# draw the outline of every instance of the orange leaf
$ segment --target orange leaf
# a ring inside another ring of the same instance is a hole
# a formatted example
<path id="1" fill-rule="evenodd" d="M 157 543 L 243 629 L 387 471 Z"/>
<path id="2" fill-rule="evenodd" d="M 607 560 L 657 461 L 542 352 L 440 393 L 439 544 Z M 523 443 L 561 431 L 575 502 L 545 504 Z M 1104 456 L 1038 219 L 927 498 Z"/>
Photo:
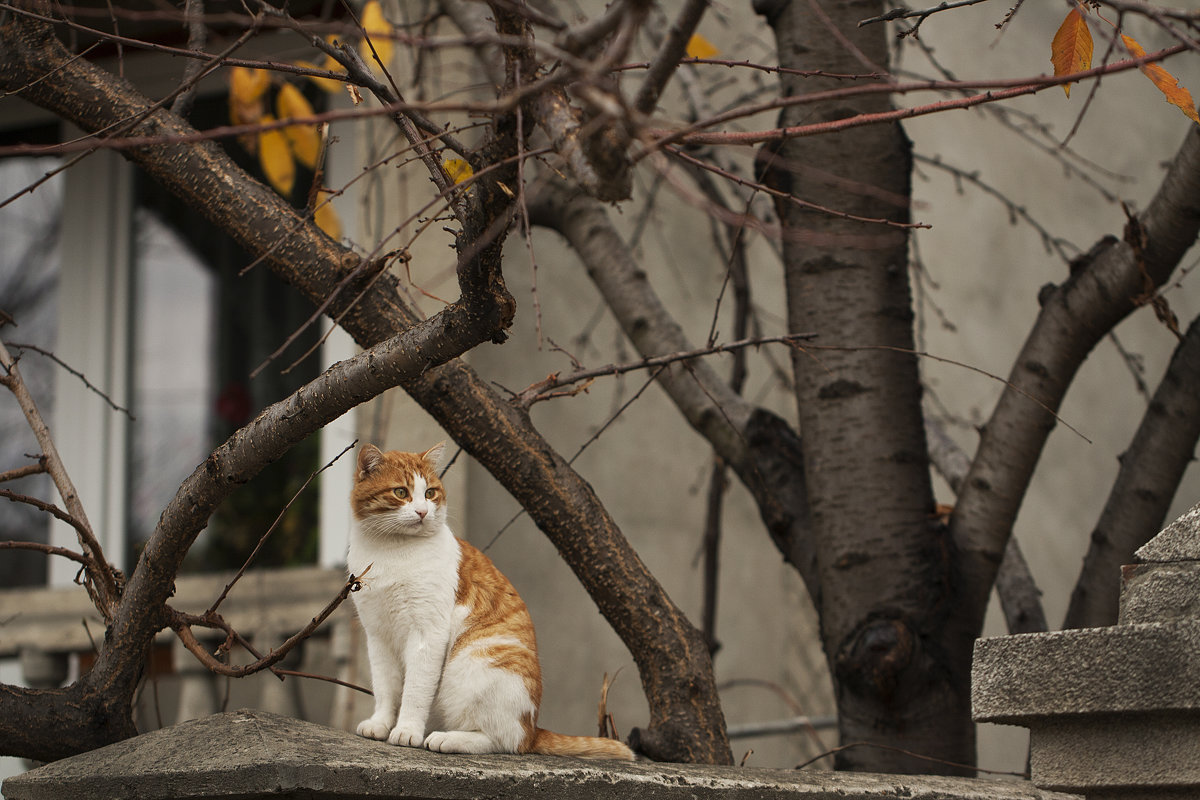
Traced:
<path id="1" fill-rule="evenodd" d="M 691 36 L 686 47 L 686 53 L 688 57 L 700 59 L 712 58 L 719 55 L 720 51 L 715 45 L 703 36 L 697 33 Z"/>
<path id="2" fill-rule="evenodd" d="M 1178 85 L 1178 80 L 1160 65 L 1156 63 L 1147 63 L 1140 66 L 1141 71 L 1146 75 L 1165 96 L 1168 102 L 1179 107 L 1184 114 L 1200 125 L 1200 117 L 1197 113 L 1195 103 L 1189 91 L 1185 88 Z M 1136 59 L 1145 56 L 1145 52 L 1138 42 L 1128 35 L 1122 35 L 1123 44 Z"/>
<path id="3" fill-rule="evenodd" d="M 1093 51 L 1093 40 L 1082 12 L 1077 5 L 1067 16 L 1056 33 L 1052 41 L 1052 52 L 1051 61 L 1054 67 L 1054 75 L 1058 76 L 1090 69 Z M 1062 85 L 1069 98 L 1070 83 Z"/>

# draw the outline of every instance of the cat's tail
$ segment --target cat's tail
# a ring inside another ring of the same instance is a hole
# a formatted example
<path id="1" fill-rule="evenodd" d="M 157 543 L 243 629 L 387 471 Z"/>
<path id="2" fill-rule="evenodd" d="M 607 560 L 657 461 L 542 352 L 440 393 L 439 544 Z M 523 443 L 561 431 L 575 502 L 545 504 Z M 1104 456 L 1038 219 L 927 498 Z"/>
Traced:
<path id="1" fill-rule="evenodd" d="M 527 752 L 546 755 L 569 756 L 584 758 L 634 760 L 634 755 L 631 749 L 619 740 L 599 737 L 565 735 L 539 728 L 528 748 Z"/>

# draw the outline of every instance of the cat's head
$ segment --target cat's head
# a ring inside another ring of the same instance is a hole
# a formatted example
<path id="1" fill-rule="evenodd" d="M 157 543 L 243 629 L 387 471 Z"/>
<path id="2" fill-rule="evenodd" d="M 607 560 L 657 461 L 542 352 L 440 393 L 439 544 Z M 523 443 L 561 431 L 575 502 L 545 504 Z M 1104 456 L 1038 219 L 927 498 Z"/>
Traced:
<path id="1" fill-rule="evenodd" d="M 438 532 L 446 522 L 446 495 L 437 473 L 444 451 L 444 443 L 440 443 L 422 453 L 383 452 L 370 443 L 360 447 L 355 483 L 351 496 L 352 510 L 364 533 L 379 536 L 429 536 Z"/>

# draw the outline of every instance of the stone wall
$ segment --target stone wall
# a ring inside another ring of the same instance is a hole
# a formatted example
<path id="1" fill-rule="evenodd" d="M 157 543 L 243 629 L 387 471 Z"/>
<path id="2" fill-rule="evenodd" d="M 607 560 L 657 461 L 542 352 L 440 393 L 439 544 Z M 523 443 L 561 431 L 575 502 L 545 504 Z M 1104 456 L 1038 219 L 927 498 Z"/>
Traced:
<path id="1" fill-rule="evenodd" d="M 1138 564 L 1123 568 L 1119 625 L 1109 627 L 980 639 L 974 652 L 973 709 L 977 720 L 1019 725 L 1031 729 L 1031 776 L 1037 786 L 1083 794 L 1094 800 L 1194 798 L 1200 796 L 1200 508 L 1198 504 L 1137 551 Z"/>
<path id="2" fill-rule="evenodd" d="M 596 761 L 537 756 L 457 756 L 389 745 L 335 729 L 259 711 L 237 711 L 184 723 L 57 762 L 3 782 L 3 793 L 8 800 L 158 800 L 196 798 L 273 798 L 361 800 L 368 798 L 422 798 L 429 800 L 568 798 L 575 800 L 767 800 L 879 800 L 902 797 L 911 800 L 1068 800 L 1026 784 L 923 776 L 893 776 L 815 771 Z"/>

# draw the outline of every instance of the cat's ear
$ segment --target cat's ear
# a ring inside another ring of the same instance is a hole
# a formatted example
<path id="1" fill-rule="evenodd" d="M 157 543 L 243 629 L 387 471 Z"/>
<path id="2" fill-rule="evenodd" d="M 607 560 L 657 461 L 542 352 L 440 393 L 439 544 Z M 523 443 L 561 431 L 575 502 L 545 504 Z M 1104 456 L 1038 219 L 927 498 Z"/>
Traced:
<path id="1" fill-rule="evenodd" d="M 445 443 L 444 441 L 437 444 L 422 454 L 422 458 L 430 464 L 434 471 L 440 470 L 443 464 L 443 460 L 445 452 Z"/>
<path id="2" fill-rule="evenodd" d="M 380 450 L 374 444 L 365 444 L 360 448 L 358 456 L 358 479 L 361 479 L 377 469 L 382 462 L 383 456 Z"/>

